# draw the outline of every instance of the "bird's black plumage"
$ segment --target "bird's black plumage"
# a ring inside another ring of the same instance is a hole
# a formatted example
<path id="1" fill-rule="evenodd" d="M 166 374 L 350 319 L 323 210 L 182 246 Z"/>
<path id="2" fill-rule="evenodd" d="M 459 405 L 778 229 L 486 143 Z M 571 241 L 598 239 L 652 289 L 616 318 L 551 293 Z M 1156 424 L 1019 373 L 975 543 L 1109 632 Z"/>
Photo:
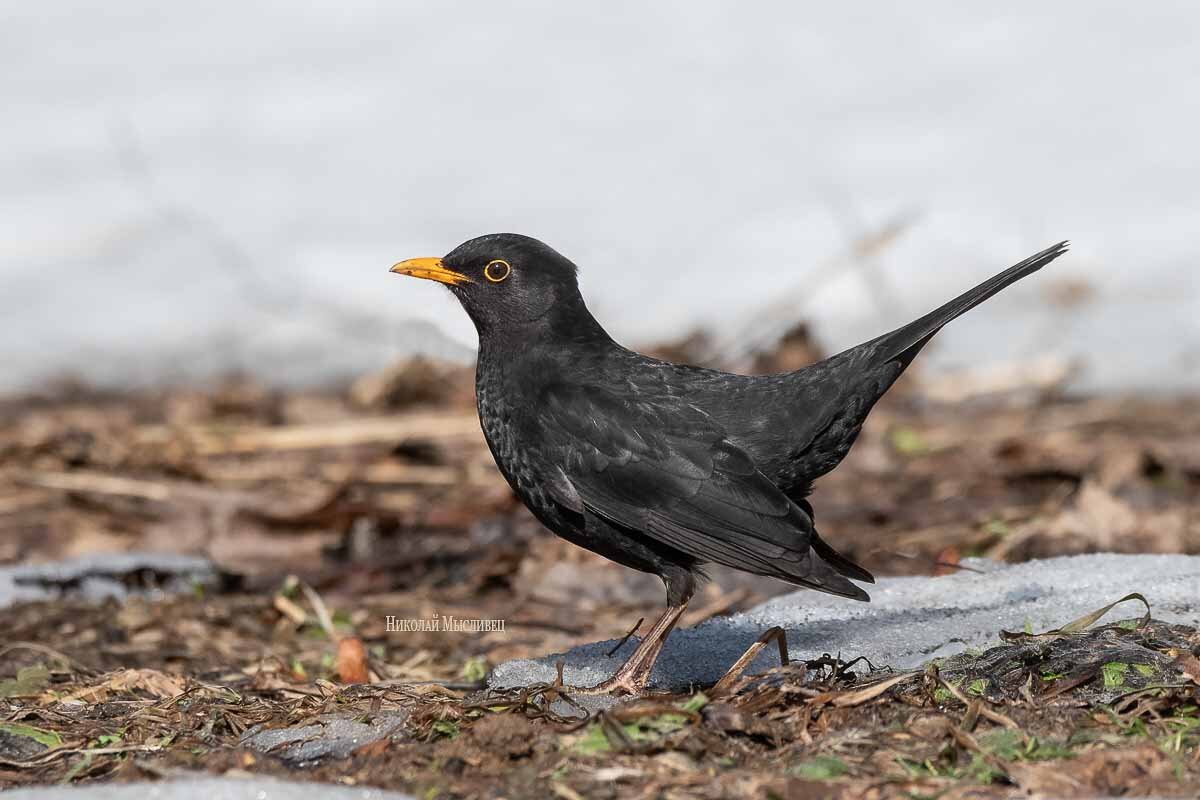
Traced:
<path id="1" fill-rule="evenodd" d="M 839 464 L 854 442 L 870 409 L 935 333 L 946 323 L 1065 252 L 1065 242 L 1030 257 L 914 322 L 799 371 L 767 376 L 744 376 L 653 359 L 619 346 L 590 314 L 579 292 L 575 265 L 542 242 L 514 234 L 497 234 L 470 240 L 441 259 L 419 259 L 399 264 L 393 270 L 446 283 L 474 321 L 481 339 L 475 391 L 482 428 L 498 466 L 514 490 L 543 524 L 560 536 L 624 565 L 663 576 L 672 607 L 688 601 L 703 563 L 714 563 L 865 601 L 868 595 L 849 579 L 872 582 L 872 576 L 819 538 L 807 498 L 813 481 Z"/>

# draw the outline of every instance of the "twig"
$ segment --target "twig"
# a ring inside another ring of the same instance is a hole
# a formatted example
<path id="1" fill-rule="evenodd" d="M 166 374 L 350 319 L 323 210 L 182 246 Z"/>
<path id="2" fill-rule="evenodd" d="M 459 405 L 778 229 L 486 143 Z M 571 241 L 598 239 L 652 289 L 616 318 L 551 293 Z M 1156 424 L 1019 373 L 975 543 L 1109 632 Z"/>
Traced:
<path id="1" fill-rule="evenodd" d="M 835 707 L 853 707 L 877 698 L 889 689 L 896 685 L 912 678 L 917 672 L 901 673 L 863 688 L 849 691 L 830 693 L 826 699 Z"/>
<path id="2" fill-rule="evenodd" d="M 32 472 L 16 475 L 13 479 L 15 483 L 62 491 L 126 496 L 161 502 L 168 501 L 171 491 L 161 483 L 123 478 L 94 473 L 66 473 Z"/>
<path id="3" fill-rule="evenodd" d="M 300 580 L 299 587 L 312 607 L 322 628 L 329 639 L 336 642 L 337 637 L 332 618 L 323 600 L 317 592 L 304 582 Z"/>
<path id="4" fill-rule="evenodd" d="M 8 766 L 18 769 L 25 769 L 45 765 L 63 756 L 75 754 L 100 755 L 113 755 L 131 752 L 159 752 L 166 748 L 162 745 L 130 745 L 132 746 L 87 748 L 81 747 L 65 747 L 49 750 L 36 758 L 25 761 L 12 760 L 0 758 L 0 765 Z"/>
<path id="5" fill-rule="evenodd" d="M 1011 730 L 1020 730 L 1019 725 L 1009 717 L 993 710 L 987 705 L 979 703 L 978 713 L 986 719 Z M 958 687 L 945 680 L 937 669 L 935 664 L 929 668 L 940 685 L 969 709 L 973 706 L 972 701 L 965 696 Z"/>
<path id="6" fill-rule="evenodd" d="M 56 659 L 84 675 L 95 675 L 97 671 L 87 666 L 59 651 L 42 644 L 31 642 L 22 641 L 11 643 L 0 648 L 0 658 L 15 650 L 25 650 L 42 654 Z"/>
<path id="7" fill-rule="evenodd" d="M 213 428 L 198 426 L 184 428 L 148 427 L 139 431 L 139 437 L 145 444 L 157 444 L 181 434 L 200 456 L 230 455 L 263 451 L 283 451 L 330 448 L 394 442 L 413 438 L 436 439 L 480 439 L 481 435 L 476 415 L 472 413 L 424 413 L 399 416 L 353 419 L 318 425 L 296 425 L 277 427 L 249 427 L 226 432 Z"/>
<path id="8" fill-rule="evenodd" d="M 282 594 L 276 594 L 273 598 L 273 607 L 279 612 L 290 620 L 294 625 L 299 626 L 303 625 L 308 617 L 302 608 Z"/>
<path id="9" fill-rule="evenodd" d="M 622 638 L 613 648 L 606 653 L 606 657 L 611 657 L 636 633 L 643 623 L 645 618 L 641 617 L 635 624 Z"/>
<path id="10" fill-rule="evenodd" d="M 789 662 L 786 638 L 786 633 L 783 628 L 777 626 L 771 628 L 761 635 L 729 669 L 726 673 L 712 688 L 710 694 L 715 697 L 728 693 L 741 674 L 769 642 L 774 640 L 778 643 L 781 666 L 786 666 Z"/>
<path id="11" fill-rule="evenodd" d="M 785 290 L 779 299 L 759 308 L 735 326 L 728 336 L 722 336 L 705 355 L 706 360 L 733 368 L 743 366 L 753 355 L 770 347 L 801 319 L 805 316 L 813 298 L 824 286 L 846 276 L 845 267 L 860 269 L 874 300 L 890 310 L 896 307 L 880 298 L 880 294 L 895 295 L 884 287 L 885 279 L 867 262 L 877 257 L 912 225 L 913 214 L 896 216 L 877 229 L 854 236 L 849 246 L 841 255 L 828 260 L 809 271 L 798 284 L 804 290 Z"/>

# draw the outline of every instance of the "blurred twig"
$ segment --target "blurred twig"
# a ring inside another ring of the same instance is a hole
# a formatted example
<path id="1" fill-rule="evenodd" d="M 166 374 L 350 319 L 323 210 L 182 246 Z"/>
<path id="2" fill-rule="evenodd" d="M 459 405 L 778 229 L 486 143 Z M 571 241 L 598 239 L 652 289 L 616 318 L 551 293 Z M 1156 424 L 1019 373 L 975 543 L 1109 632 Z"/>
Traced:
<path id="1" fill-rule="evenodd" d="M 716 338 L 706 356 L 706 361 L 732 369 L 744 369 L 753 356 L 771 347 L 805 316 L 808 306 L 826 285 L 847 275 L 848 269 L 862 272 L 865 283 L 877 303 L 889 316 L 896 313 L 894 294 L 888 287 L 878 266 L 878 257 L 896 242 L 912 225 L 916 218 L 913 213 L 903 213 L 894 217 L 877 228 L 855 235 L 844 252 L 810 270 L 778 299 L 746 316 L 743 322 L 735 326 L 729 335 Z"/>

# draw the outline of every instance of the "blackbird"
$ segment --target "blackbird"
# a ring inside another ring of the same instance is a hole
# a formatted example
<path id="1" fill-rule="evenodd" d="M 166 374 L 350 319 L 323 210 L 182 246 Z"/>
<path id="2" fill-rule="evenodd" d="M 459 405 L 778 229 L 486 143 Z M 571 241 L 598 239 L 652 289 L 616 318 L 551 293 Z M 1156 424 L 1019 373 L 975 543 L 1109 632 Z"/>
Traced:
<path id="1" fill-rule="evenodd" d="M 485 439 L 504 478 L 539 521 L 558 536 L 623 565 L 662 577 L 669 607 L 614 676 L 587 691 L 640 694 L 666 638 L 682 614 L 707 563 L 714 563 L 865 602 L 869 595 L 849 579 L 873 583 L 873 575 L 826 543 L 818 534 L 808 496 L 816 479 L 833 469 L 848 453 L 872 407 L 937 331 L 953 319 L 1066 252 L 1066 241 L 1033 255 L 910 324 L 795 372 L 763 376 L 745 376 L 650 358 L 619 345 L 590 313 L 578 288 L 576 265 L 542 242 L 517 234 L 492 234 L 467 241 L 442 258 L 418 258 L 397 263 L 390 271 L 444 283 L 460 302 L 478 330 L 477 409 Z"/>

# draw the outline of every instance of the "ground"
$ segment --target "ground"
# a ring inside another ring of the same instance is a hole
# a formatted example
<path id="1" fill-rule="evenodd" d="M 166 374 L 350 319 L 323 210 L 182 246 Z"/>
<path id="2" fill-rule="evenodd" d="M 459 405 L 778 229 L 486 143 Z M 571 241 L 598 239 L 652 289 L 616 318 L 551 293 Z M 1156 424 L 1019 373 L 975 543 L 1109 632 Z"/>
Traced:
<path id="1" fill-rule="evenodd" d="M 469 370 L 417 361 L 342 389 L 273 392 L 241 378 L 211 390 L 104 393 L 70 385 L 0 403 L 0 564 L 28 564 L 102 552 L 168 551 L 206 556 L 218 572 L 181 593 L 155 591 L 169 576 L 149 567 L 118 574 L 129 595 L 105 600 L 84 598 L 79 578 L 42 581 L 46 596 L 0 609 L 0 786 L 170 777 L 183 771 L 262 774 L 401 789 L 420 797 L 767 796 L 1004 797 L 1016 790 L 1062 796 L 1124 791 L 1193 797 L 1200 789 L 1200 635 L 1193 629 L 1143 620 L 1125 605 L 1082 631 L 1021 633 L 998 647 L 900 675 L 847 654 L 684 695 L 633 700 L 594 716 L 573 710 L 553 686 L 488 696 L 480 680 L 495 663 L 625 634 L 638 618 L 656 615 L 664 598 L 658 580 L 611 565 L 548 535 L 519 507 L 493 469 L 471 410 Z M 910 384 L 880 405 L 847 463 L 821 481 L 813 499 L 823 536 L 879 574 L 943 574 L 970 554 L 1010 561 L 1094 551 L 1200 553 L 1200 408 L 1193 398 L 1076 399 L 1051 392 L 937 402 Z M 683 624 L 743 609 L 790 587 L 718 569 Z M 505 620 L 504 631 L 389 631 L 387 620 L 447 617 Z M 351 743 L 320 751 L 344 727 Z"/>

